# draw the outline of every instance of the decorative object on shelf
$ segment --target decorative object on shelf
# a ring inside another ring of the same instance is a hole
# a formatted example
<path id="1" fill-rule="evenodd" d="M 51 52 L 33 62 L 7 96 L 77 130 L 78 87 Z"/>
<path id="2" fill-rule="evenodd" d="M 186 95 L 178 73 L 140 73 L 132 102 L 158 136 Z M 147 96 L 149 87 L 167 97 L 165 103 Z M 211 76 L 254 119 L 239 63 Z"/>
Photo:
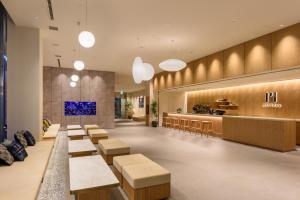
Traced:
<path id="1" fill-rule="evenodd" d="M 72 87 L 76 87 L 77 83 L 76 85 L 76 82 L 72 82 L 74 81 L 70 82 L 70 86 Z"/>
<path id="2" fill-rule="evenodd" d="M 78 38 L 80 45 L 86 48 L 90 48 L 90 47 L 94 46 L 95 42 L 95 37 L 92 32 L 87 31 L 83 31 L 79 34 Z M 87 22 L 88 8 L 88 4 L 87 0 L 86 0 L 86 4 L 85 19 L 85 27 L 86 25 L 85 29 L 87 26 Z"/>
<path id="3" fill-rule="evenodd" d="M 238 106 L 237 105 L 231 102 L 226 99 L 219 99 L 215 101 L 215 107 L 220 108 L 218 109 L 222 109 L 233 110 L 238 108 Z"/>
<path id="4" fill-rule="evenodd" d="M 144 96 L 141 96 L 138 98 L 139 102 L 139 108 L 144 108 Z"/>
<path id="5" fill-rule="evenodd" d="M 75 62 L 74 60 L 74 68 L 79 71 L 83 70 L 85 67 L 85 66 L 84 62 L 80 60 L 76 60 Z"/>
<path id="6" fill-rule="evenodd" d="M 182 108 L 179 108 L 175 111 L 177 111 L 177 113 L 182 113 Z"/>
<path id="7" fill-rule="evenodd" d="M 151 111 L 154 117 L 154 118 L 151 123 L 152 123 L 152 127 L 157 127 L 158 125 L 158 102 L 155 100 L 153 100 L 151 104 Z"/>
<path id="8" fill-rule="evenodd" d="M 79 76 L 74 74 L 74 75 L 71 76 L 71 80 L 74 82 L 77 82 L 79 80 Z"/>
<path id="9" fill-rule="evenodd" d="M 126 113 L 128 119 L 132 119 L 133 113 L 134 115 L 133 109 L 133 105 L 131 101 L 126 101 L 125 105 L 125 109 Z"/>
<path id="10" fill-rule="evenodd" d="M 170 59 L 166 60 L 160 63 L 159 66 L 162 69 L 166 71 L 173 72 L 181 70 L 185 68 L 187 64 L 183 61 L 178 59 Z"/>

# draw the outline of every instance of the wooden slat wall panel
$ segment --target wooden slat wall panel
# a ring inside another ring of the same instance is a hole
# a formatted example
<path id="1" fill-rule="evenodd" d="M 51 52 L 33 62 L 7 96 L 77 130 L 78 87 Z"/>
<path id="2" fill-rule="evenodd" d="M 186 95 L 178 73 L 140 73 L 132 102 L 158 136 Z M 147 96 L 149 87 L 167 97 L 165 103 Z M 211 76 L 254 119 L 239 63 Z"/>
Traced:
<path id="1" fill-rule="evenodd" d="M 201 83 L 209 81 L 213 81 L 236 76 L 242 76 L 242 75 L 259 73 L 282 68 L 300 66 L 300 23 L 299 23 L 292 26 L 260 37 L 244 43 L 194 61 L 188 63 L 188 67 L 178 72 L 161 72 L 165 74 L 163 80 L 159 81 L 161 73 L 155 75 L 153 82 L 154 84 L 154 90 L 170 88 L 193 84 Z"/>
<path id="2" fill-rule="evenodd" d="M 272 38 L 271 34 L 269 34 L 245 43 L 245 73 L 247 74 L 251 74 L 258 73 L 266 71 L 271 70 L 271 44 Z"/>
<path id="3" fill-rule="evenodd" d="M 276 69 L 290 67 L 300 65 L 300 24 L 296 24 L 296 25 L 286 28 L 273 33 L 272 36 L 272 69 Z"/>
<path id="4" fill-rule="evenodd" d="M 213 54 L 207 57 L 207 80 L 210 81 L 221 79 L 223 78 L 223 52 L 220 52 Z"/>
<path id="5" fill-rule="evenodd" d="M 207 67 L 206 58 L 205 58 L 195 61 L 194 66 L 194 83 L 201 83 L 206 81 L 207 79 L 206 75 L 207 71 Z"/>
<path id="6" fill-rule="evenodd" d="M 226 78 L 243 75 L 245 71 L 244 66 L 244 44 L 241 44 L 228 49 L 224 51 L 224 78 Z"/>

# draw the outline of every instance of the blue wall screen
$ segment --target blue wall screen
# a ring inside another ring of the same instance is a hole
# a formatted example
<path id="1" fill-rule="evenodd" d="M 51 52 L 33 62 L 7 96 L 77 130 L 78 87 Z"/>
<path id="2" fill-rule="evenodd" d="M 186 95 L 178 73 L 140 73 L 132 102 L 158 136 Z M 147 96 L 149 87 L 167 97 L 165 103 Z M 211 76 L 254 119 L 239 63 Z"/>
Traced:
<path id="1" fill-rule="evenodd" d="M 72 116 L 89 115 L 96 115 L 96 102 L 64 102 L 65 116 Z"/>

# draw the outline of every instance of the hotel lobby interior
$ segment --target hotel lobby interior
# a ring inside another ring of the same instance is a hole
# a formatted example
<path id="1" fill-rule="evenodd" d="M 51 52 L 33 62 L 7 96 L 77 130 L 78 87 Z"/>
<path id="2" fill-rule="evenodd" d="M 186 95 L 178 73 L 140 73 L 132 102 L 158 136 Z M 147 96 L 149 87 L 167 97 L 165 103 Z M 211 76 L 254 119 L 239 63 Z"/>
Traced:
<path id="1" fill-rule="evenodd" d="M 300 0 L 255 0 L 249 1 L 229 0 L 225 1 L 207 0 L 48 0 L 0 0 L 0 200 L 161 200 L 300 200 Z"/>

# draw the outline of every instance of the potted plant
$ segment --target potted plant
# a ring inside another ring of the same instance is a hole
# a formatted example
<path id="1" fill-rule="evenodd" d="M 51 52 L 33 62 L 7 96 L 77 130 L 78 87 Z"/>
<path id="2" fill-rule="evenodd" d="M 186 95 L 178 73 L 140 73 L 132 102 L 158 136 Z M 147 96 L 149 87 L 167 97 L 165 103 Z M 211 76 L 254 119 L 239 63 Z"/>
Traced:
<path id="1" fill-rule="evenodd" d="M 152 121 L 152 127 L 157 127 L 158 125 L 158 104 L 156 100 L 153 100 L 151 104 L 151 110 L 153 114 L 154 118 Z"/>
<path id="2" fill-rule="evenodd" d="M 131 101 L 126 101 L 125 105 L 125 109 L 126 113 L 128 119 L 132 119 L 133 113 L 134 115 L 133 109 L 133 105 Z"/>
<path id="3" fill-rule="evenodd" d="M 178 108 L 177 111 L 177 113 L 182 113 L 182 108 Z"/>

